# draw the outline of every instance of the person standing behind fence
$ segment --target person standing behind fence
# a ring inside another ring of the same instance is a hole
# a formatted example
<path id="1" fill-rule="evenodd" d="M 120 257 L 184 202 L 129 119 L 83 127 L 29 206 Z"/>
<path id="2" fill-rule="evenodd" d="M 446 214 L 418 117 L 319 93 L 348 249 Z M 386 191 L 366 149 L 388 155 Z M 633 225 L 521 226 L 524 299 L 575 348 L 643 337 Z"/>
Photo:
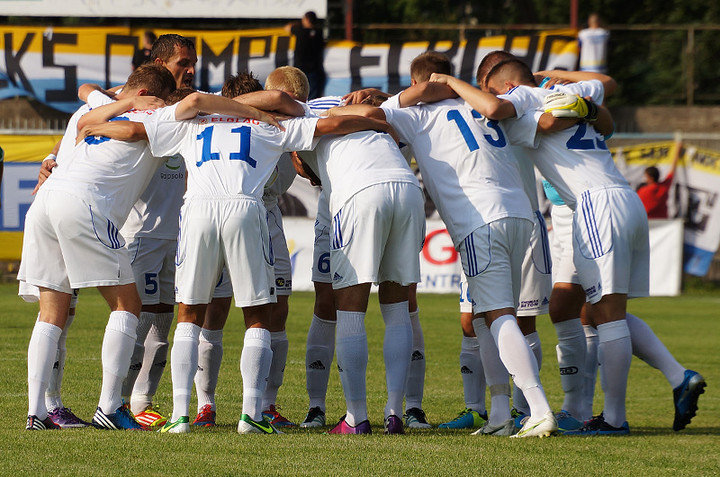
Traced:
<path id="1" fill-rule="evenodd" d="M 152 45 L 158 37 L 151 31 L 149 30 L 144 32 L 143 41 L 143 48 L 137 50 L 133 56 L 132 61 L 132 65 L 133 71 L 141 65 L 152 61 L 151 54 Z"/>
<path id="2" fill-rule="evenodd" d="M 322 30 L 315 11 L 307 11 L 299 22 L 290 22 L 284 29 L 296 37 L 294 53 L 294 66 L 301 70 L 307 76 L 309 83 L 309 100 L 324 96 L 324 91 L 326 80 L 326 75 L 323 64 L 325 44 Z"/>
<path id="3" fill-rule="evenodd" d="M 651 166 L 645 169 L 644 176 L 645 182 L 638 187 L 637 192 L 647 212 L 648 218 L 657 219 L 668 219 L 668 213 L 667 203 L 670 189 L 673 181 L 676 168 L 683 147 L 681 142 L 676 142 L 674 150 L 674 156 L 670 172 L 662 182 L 659 181 L 659 171 L 657 167 Z"/>
<path id="4" fill-rule="evenodd" d="M 602 18 L 596 13 L 592 13 L 588 18 L 588 27 L 580 31 L 578 35 L 580 51 L 579 62 L 579 69 L 582 71 L 588 71 L 602 73 L 607 73 L 607 46 L 609 38 L 609 31 L 603 28 Z"/>

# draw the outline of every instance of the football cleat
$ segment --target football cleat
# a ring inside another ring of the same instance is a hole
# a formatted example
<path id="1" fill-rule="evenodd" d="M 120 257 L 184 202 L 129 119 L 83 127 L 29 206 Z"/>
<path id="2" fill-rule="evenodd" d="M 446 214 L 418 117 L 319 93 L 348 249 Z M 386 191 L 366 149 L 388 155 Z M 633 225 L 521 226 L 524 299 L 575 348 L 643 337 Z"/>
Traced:
<path id="1" fill-rule="evenodd" d="M 309 410 L 305 419 L 300 425 L 301 428 L 306 428 L 321 427 L 325 426 L 326 422 L 326 418 L 325 413 L 320 407 L 314 407 Z"/>
<path id="2" fill-rule="evenodd" d="M 628 424 L 626 420 L 620 427 L 613 427 L 605 421 L 602 414 L 594 417 L 590 420 L 582 427 L 574 431 L 568 431 L 564 433 L 564 435 L 575 436 L 595 436 L 599 435 L 614 436 L 627 435 L 630 433 Z"/>
<path id="3" fill-rule="evenodd" d="M 297 425 L 283 416 L 278 412 L 278 408 L 274 405 L 270 405 L 268 409 L 262 412 L 262 417 L 276 427 L 294 427 Z"/>
<path id="4" fill-rule="evenodd" d="M 98 429 L 117 430 L 147 430 L 137 422 L 127 406 L 121 405 L 114 414 L 104 414 L 100 407 L 97 408 L 92 420 L 91 424 Z"/>
<path id="5" fill-rule="evenodd" d="M 706 385 L 704 378 L 697 372 L 686 369 L 683 382 L 673 390 L 673 396 L 675 412 L 673 426 L 673 430 L 678 431 L 684 429 L 696 414 L 698 408 L 697 404 L 700 394 L 704 393 L 704 389 Z"/>
<path id="6" fill-rule="evenodd" d="M 164 433 L 171 433 L 178 434 L 187 433 L 191 432 L 189 421 L 189 416 L 182 416 L 173 422 L 168 419 L 164 426 L 157 432 Z"/>
<path id="7" fill-rule="evenodd" d="M 247 414 L 242 414 L 238 424 L 237 431 L 241 434 L 248 434 L 252 433 L 265 434 L 282 434 L 282 432 L 278 431 L 270 422 L 264 419 L 257 421 L 252 420 Z"/>
<path id="8" fill-rule="evenodd" d="M 583 423 L 575 418 L 567 411 L 562 410 L 558 413 L 554 415 L 556 419 L 558 427 L 558 432 L 563 433 L 569 431 L 573 431 L 578 429 L 582 427 Z"/>
<path id="9" fill-rule="evenodd" d="M 76 416 L 69 408 L 61 407 L 53 410 L 48 413 L 48 417 L 61 429 L 72 428 L 81 428 L 90 426 L 90 424 Z"/>
<path id="10" fill-rule="evenodd" d="M 553 434 L 558 430 L 558 424 L 552 411 L 546 411 L 540 419 L 535 419 L 531 416 L 523 420 L 523 426 L 518 432 L 510 437 L 513 438 L 538 437 L 548 437 Z"/>
<path id="11" fill-rule="evenodd" d="M 51 420 L 49 416 L 44 419 L 45 420 L 41 420 L 35 415 L 29 415 L 26 422 L 26 430 L 56 430 L 61 428 Z"/>
<path id="12" fill-rule="evenodd" d="M 509 419 L 504 422 L 498 426 L 491 425 L 489 421 L 485 422 L 483 426 L 476 431 L 471 434 L 473 435 L 481 435 L 504 436 L 511 436 L 515 434 L 516 430 L 513 419 Z"/>
<path id="13" fill-rule="evenodd" d="M 418 408 L 411 408 L 406 411 L 404 416 L 405 426 L 412 428 L 427 429 L 432 427 L 427 421 L 425 413 L 422 409 Z"/>
<path id="14" fill-rule="evenodd" d="M 520 411 L 513 407 L 511 410 L 511 416 L 514 420 L 515 422 L 515 426 L 517 429 L 521 429 L 523 424 L 523 420 L 527 418 L 528 417 L 524 412 Z"/>
<path id="15" fill-rule="evenodd" d="M 205 427 L 212 427 L 216 426 L 216 411 L 212 410 L 212 405 L 206 404 L 201 408 L 192 424 L 196 426 Z"/>
<path id="16" fill-rule="evenodd" d="M 372 434 L 372 430 L 370 424 L 368 420 L 363 421 L 359 423 L 355 426 L 350 426 L 346 421 L 344 415 L 336 426 L 328 432 L 331 434 Z"/>
<path id="17" fill-rule="evenodd" d="M 456 418 L 448 422 L 439 425 L 438 428 L 449 429 L 469 429 L 482 427 L 488 419 L 487 413 L 481 414 L 477 411 L 467 408 L 460 412 Z"/>
<path id="18" fill-rule="evenodd" d="M 149 427 L 157 427 L 162 426 L 166 423 L 168 419 L 160 414 L 159 410 L 150 405 L 143 411 L 134 415 L 137 422 L 144 426 Z"/>
<path id="19" fill-rule="evenodd" d="M 390 415 L 384 419 L 384 434 L 393 435 L 404 434 L 404 429 L 402 420 L 398 416 L 394 415 Z"/>

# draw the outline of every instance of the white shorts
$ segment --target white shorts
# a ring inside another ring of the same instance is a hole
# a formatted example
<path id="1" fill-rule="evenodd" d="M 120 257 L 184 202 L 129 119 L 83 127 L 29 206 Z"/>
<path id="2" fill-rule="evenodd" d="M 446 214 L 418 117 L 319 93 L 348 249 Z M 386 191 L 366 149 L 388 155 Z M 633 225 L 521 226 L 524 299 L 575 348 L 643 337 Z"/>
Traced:
<path id="1" fill-rule="evenodd" d="M 553 205 L 551 210 L 552 226 L 552 231 L 553 283 L 562 283 L 581 284 L 574 263 L 573 254 L 573 210 L 566 205 Z"/>
<path id="2" fill-rule="evenodd" d="M 473 307 L 472 298 L 470 297 L 468 283 L 467 279 L 464 273 L 460 273 L 461 278 L 460 285 L 460 294 L 459 301 L 460 313 L 473 313 Z"/>
<path id="3" fill-rule="evenodd" d="M 70 294 L 77 288 L 124 285 L 135 282 L 130 263 L 130 255 L 116 225 L 96 212 L 84 201 L 64 191 L 52 190 L 40 190 L 26 216 L 21 264 L 17 279 L 32 285 Z"/>
<path id="4" fill-rule="evenodd" d="M 524 219 L 510 217 L 497 220 L 478 228 L 465 238 L 458 246 L 464 273 L 468 281 L 469 293 L 472 299 L 474 313 L 478 313 L 510 307 L 517 309 L 520 294 L 522 263 L 528 247 L 532 228 L 532 222 Z"/>
<path id="5" fill-rule="evenodd" d="M 318 203 L 318 209 L 314 228 L 315 236 L 313 251 L 312 281 L 320 283 L 332 283 L 332 276 L 330 272 L 330 234 L 331 222 L 328 201 L 325 194 L 321 194 Z"/>
<path id="6" fill-rule="evenodd" d="M 192 199 L 184 204 L 181 211 L 180 235 L 176 260 L 176 301 L 189 305 L 209 303 L 221 273 L 222 267 L 226 266 L 230 276 L 236 307 L 255 306 L 275 302 L 274 276 L 266 212 L 262 203 L 251 198 L 234 198 L 230 199 Z"/>
<path id="7" fill-rule="evenodd" d="M 39 288 L 24 281 L 19 281 L 19 290 L 18 294 L 24 301 L 33 303 L 39 301 L 40 293 Z M 77 307 L 79 293 L 79 289 L 74 289 L 72 294 L 69 308 L 72 309 Z"/>
<path id="8" fill-rule="evenodd" d="M 573 234 L 575 248 L 574 261 L 588 301 L 595 304 L 602 296 L 612 294 L 627 294 L 628 298 L 649 296 L 649 244 L 647 216 L 643 205 L 636 193 L 627 187 L 616 186 L 592 189 L 584 192 L 577 200 L 577 208 L 574 215 Z"/>
<path id="9" fill-rule="evenodd" d="M 177 240 L 161 239 L 149 237 L 128 237 L 127 248 L 133 258 L 131 263 L 135 278 L 135 282 L 143 305 L 168 304 L 175 304 L 174 282 L 175 276 L 175 257 L 177 246 Z"/>
<path id="10" fill-rule="evenodd" d="M 552 291 L 552 262 L 550 252 L 550 247 L 545 220 L 539 211 L 535 211 L 532 231 L 530 239 L 530 244 L 525 253 L 522 265 L 521 286 L 517 316 L 536 316 L 548 313 L 550 295 Z"/>
<path id="11" fill-rule="evenodd" d="M 275 285 L 277 295 L 288 296 L 292 294 L 292 267 L 289 252 L 283 227 L 282 215 L 279 208 L 276 204 L 272 209 L 268 210 L 268 226 L 271 239 L 272 252 L 274 257 L 274 263 Z"/>
<path id="12" fill-rule="evenodd" d="M 228 273 L 227 267 L 223 267 L 222 271 L 213 291 L 212 298 L 231 298 L 233 295 L 233 290 L 229 272 Z"/>
<path id="13" fill-rule="evenodd" d="M 333 235 L 331 241 L 330 267 L 333 278 L 333 288 L 338 289 L 362 283 L 379 283 L 390 281 L 406 286 L 420 281 L 419 254 L 422 248 L 425 233 L 425 221 L 423 197 L 421 190 L 415 184 L 388 182 L 370 186 L 354 194 L 343 206 L 333 219 Z"/>

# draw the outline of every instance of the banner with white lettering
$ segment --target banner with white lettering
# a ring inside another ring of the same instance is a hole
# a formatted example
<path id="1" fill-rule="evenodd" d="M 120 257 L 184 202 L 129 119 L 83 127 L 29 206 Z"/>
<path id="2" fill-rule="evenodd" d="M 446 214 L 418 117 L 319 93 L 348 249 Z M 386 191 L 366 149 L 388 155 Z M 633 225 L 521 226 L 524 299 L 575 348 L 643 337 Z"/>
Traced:
<path id="1" fill-rule="evenodd" d="M 72 112 L 78 108 L 77 87 L 84 83 L 95 83 L 107 88 L 123 84 L 131 71 L 131 57 L 142 42 L 143 29 L 120 27 L 46 27 L 0 26 L 0 47 L 4 54 L 0 55 L 0 99 L 26 94 L 61 111 Z M 451 58 L 456 74 L 466 81 L 474 81 L 476 69 L 484 55 L 493 50 L 506 49 L 520 57 L 535 70 L 559 68 L 573 69 L 577 60 L 577 40 L 572 30 L 559 30 L 521 36 L 506 35 L 485 37 L 473 32 L 463 41 L 434 41 L 373 44 L 339 41 L 328 41 L 324 63 L 328 78 L 325 94 L 342 95 L 354 90 L 372 86 L 394 94 L 410 84 L 409 62 L 416 56 L 429 49 L 442 51 Z M 196 66 L 195 86 L 202 91 L 219 91 L 226 77 L 240 71 L 252 71 L 263 81 L 274 68 L 292 63 L 295 39 L 281 28 L 267 29 L 211 31 L 193 30 L 153 30 L 156 34 L 177 33 L 195 40 L 199 60 Z"/>

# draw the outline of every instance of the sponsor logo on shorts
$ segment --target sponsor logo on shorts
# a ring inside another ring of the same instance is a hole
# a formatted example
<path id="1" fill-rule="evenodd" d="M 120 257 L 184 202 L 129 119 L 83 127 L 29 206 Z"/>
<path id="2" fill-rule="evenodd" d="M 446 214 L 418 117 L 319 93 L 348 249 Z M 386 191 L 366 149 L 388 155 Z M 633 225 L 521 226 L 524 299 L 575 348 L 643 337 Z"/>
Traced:
<path id="1" fill-rule="evenodd" d="M 343 279 L 343 277 L 336 272 L 335 273 L 333 277 L 333 281 L 338 281 Z"/>
<path id="2" fill-rule="evenodd" d="M 528 308 L 533 308 L 538 307 L 539 303 L 539 300 L 535 299 L 537 300 L 529 300 L 521 301 L 520 304 L 519 308 L 520 310 Z"/>
<path id="3" fill-rule="evenodd" d="M 545 306 L 543 305 L 548 305 L 549 303 L 549 301 L 547 297 L 544 297 L 542 301 L 542 305 Z"/>
<path id="4" fill-rule="evenodd" d="M 277 287 L 284 287 L 285 285 L 285 279 L 281 277 L 277 277 L 275 281 Z"/>
<path id="5" fill-rule="evenodd" d="M 596 294 L 597 290 L 595 286 L 591 286 L 593 287 L 587 288 L 586 287 L 585 292 L 588 297 Z"/>
<path id="6" fill-rule="evenodd" d="M 412 361 L 417 361 L 425 359 L 423 353 L 418 350 L 416 350 L 412 353 L 411 360 Z"/>
<path id="7" fill-rule="evenodd" d="M 462 366 L 460 370 L 461 374 L 473 374 L 473 371 L 469 368 L 466 366 Z"/>
<path id="8" fill-rule="evenodd" d="M 316 361 L 309 364 L 308 367 L 310 369 L 320 370 L 324 370 L 326 369 L 324 365 L 320 360 L 316 360 Z"/>
<path id="9" fill-rule="evenodd" d="M 578 373 L 578 368 L 574 366 L 569 366 L 571 367 L 563 367 L 559 368 L 560 374 L 561 376 L 568 375 L 573 375 Z"/>

